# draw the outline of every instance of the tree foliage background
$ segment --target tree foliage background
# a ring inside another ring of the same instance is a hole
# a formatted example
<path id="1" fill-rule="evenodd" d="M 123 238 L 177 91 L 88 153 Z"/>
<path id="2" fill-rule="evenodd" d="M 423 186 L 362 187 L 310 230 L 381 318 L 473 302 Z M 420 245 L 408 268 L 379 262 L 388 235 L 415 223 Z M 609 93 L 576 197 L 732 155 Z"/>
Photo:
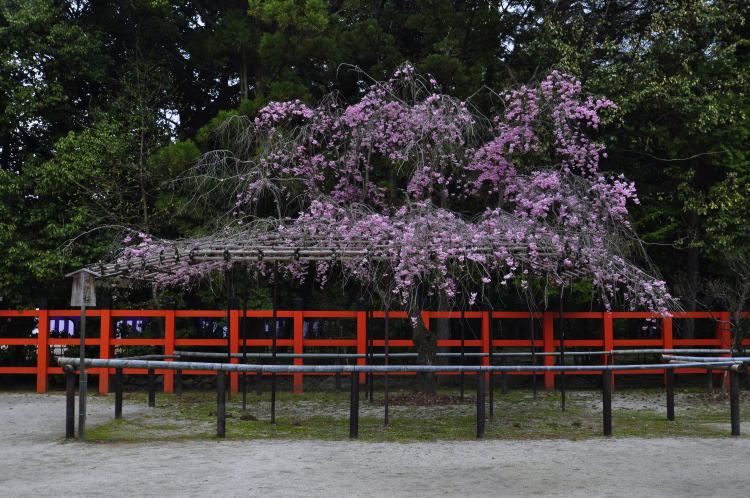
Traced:
<path id="1" fill-rule="evenodd" d="M 366 75 L 383 80 L 405 59 L 435 78 L 444 92 L 465 99 L 484 87 L 499 89 L 536 82 L 554 69 L 578 76 L 592 94 L 606 95 L 621 107 L 597 138 L 607 144 L 611 156 L 601 167 L 636 181 L 642 203 L 633 213 L 637 230 L 647 242 L 651 258 L 688 309 L 731 306 L 716 299 L 716 284 L 735 285 L 750 247 L 750 125 L 747 118 L 750 107 L 750 7 L 745 1 L 662 0 L 457 1 L 437 0 L 220 0 L 210 1 L 130 0 L 116 1 L 0 0 L 0 189 L 0 293 L 4 306 L 32 307 L 43 296 L 54 306 L 65 306 L 70 290 L 64 273 L 105 256 L 113 231 L 92 229 L 104 226 L 126 226 L 170 238 L 196 234 L 212 216 L 210 209 L 198 209 L 169 180 L 188 169 L 202 152 L 221 147 L 221 137 L 213 132 L 237 113 L 251 117 L 268 101 L 298 99 L 311 103 L 333 90 L 353 102 L 367 86 Z M 209 306 L 224 302 L 206 290 L 179 297 L 181 306 Z M 328 293 L 307 298 L 311 306 L 348 306 L 353 300 Z M 116 291 L 121 306 L 152 298 L 150 291 Z M 481 91 L 474 99 L 490 113 L 500 101 Z M 84 233 L 71 251 L 65 251 L 66 242 Z M 262 294 L 256 296 L 258 305 L 267 304 Z M 286 289 L 287 299 L 298 290 Z"/>

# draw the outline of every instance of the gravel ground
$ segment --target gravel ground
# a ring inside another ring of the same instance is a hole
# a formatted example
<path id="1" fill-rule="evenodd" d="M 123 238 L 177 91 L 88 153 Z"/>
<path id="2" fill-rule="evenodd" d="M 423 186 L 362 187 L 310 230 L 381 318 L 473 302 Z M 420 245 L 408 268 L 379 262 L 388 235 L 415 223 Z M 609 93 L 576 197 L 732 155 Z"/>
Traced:
<path id="1" fill-rule="evenodd" d="M 532 496 L 748 496 L 750 478 L 745 461 L 750 453 L 750 438 L 661 438 L 655 439 L 617 438 L 576 441 L 558 440 L 514 441 L 471 441 L 397 444 L 338 441 L 201 441 L 101 444 L 64 443 L 64 397 L 60 395 L 0 394 L 0 455 L 4 456 L 0 471 L 1 496 L 103 496 L 251 496 L 272 494 L 282 496 Z M 89 426 L 111 419 L 111 400 L 91 397 Z M 126 415 L 144 409 L 125 404 Z"/>

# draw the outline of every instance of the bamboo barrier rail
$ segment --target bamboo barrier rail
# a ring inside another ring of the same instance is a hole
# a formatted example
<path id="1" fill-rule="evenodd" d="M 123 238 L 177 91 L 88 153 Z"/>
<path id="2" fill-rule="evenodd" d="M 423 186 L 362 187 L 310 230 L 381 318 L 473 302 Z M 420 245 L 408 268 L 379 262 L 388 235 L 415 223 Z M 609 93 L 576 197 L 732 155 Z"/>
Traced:
<path id="1" fill-rule="evenodd" d="M 436 372 L 469 373 L 492 372 L 574 372 L 583 371 L 606 372 L 622 370 L 647 370 L 651 369 L 666 370 L 694 367 L 704 369 L 708 367 L 722 369 L 737 365 L 742 366 L 743 362 L 730 358 L 725 358 L 708 362 L 697 362 L 619 365 L 535 365 L 495 365 L 491 366 L 475 365 L 289 365 L 267 364 L 263 365 L 223 363 L 146 360 L 124 358 L 122 359 L 85 359 L 86 367 L 98 368 L 162 370 L 202 370 L 218 372 L 298 373 L 342 373 L 355 374 L 359 373 Z M 56 359 L 59 365 L 80 366 L 80 358 L 60 357 Z"/>
<path id="2" fill-rule="evenodd" d="M 157 369 L 170 370 L 208 370 L 216 372 L 217 384 L 217 438 L 223 438 L 226 434 L 226 419 L 225 372 L 257 372 L 261 373 L 316 372 L 348 373 L 350 377 L 350 397 L 349 438 L 359 437 L 359 392 L 363 387 L 357 378 L 357 373 L 422 372 L 497 372 L 518 371 L 541 372 L 574 372 L 584 368 L 591 368 L 600 373 L 602 380 L 602 419 L 603 435 L 612 436 L 612 379 L 611 372 L 630 368 L 643 370 L 657 368 L 665 372 L 670 380 L 667 385 L 667 420 L 674 420 L 674 371 L 678 368 L 695 366 L 730 370 L 731 401 L 730 406 L 731 432 L 733 436 L 740 436 L 739 391 L 738 372 L 746 368 L 743 363 L 730 358 L 723 358 L 719 361 L 707 362 L 624 365 L 572 366 L 568 365 L 465 365 L 449 366 L 427 365 L 251 365 L 245 364 L 166 361 L 134 359 L 87 359 L 82 362 L 79 358 L 61 357 L 56 360 L 67 373 L 66 422 L 66 438 L 74 438 L 74 422 L 75 368 L 83 363 L 88 367 L 116 368 L 118 378 L 115 408 L 115 418 L 122 417 L 122 384 L 119 380 L 124 370 L 128 368 L 146 369 L 151 373 Z M 485 375 L 476 375 L 476 438 L 482 438 L 485 433 Z M 149 385 L 149 407 L 155 406 L 153 385 Z M 275 412 L 272 404 L 271 423 L 275 423 Z"/>
<path id="3" fill-rule="evenodd" d="M 565 352 L 566 356 L 585 356 L 647 354 L 682 353 L 705 353 L 728 354 L 731 350 L 711 349 L 628 349 L 624 350 Z M 338 359 L 375 357 L 380 358 L 386 357 L 384 353 L 361 354 L 353 353 L 303 353 L 299 354 L 287 353 L 277 353 L 276 358 Z M 437 352 L 436 357 L 484 357 L 492 355 L 494 357 L 531 357 L 533 353 L 529 352 L 497 353 L 465 353 Z M 210 358 L 227 358 L 228 354 L 197 351 L 175 351 L 174 357 L 179 358 L 201 357 Z M 270 353 L 240 353 L 230 355 L 231 358 L 270 358 L 274 356 Z M 389 358 L 416 358 L 419 353 L 389 353 Z M 550 352 L 548 353 L 534 353 L 541 356 L 561 356 L 561 352 Z M 155 358 L 139 357 L 129 357 L 126 359 L 157 359 L 157 355 L 151 355 Z M 706 357 L 694 357 L 702 360 Z"/>

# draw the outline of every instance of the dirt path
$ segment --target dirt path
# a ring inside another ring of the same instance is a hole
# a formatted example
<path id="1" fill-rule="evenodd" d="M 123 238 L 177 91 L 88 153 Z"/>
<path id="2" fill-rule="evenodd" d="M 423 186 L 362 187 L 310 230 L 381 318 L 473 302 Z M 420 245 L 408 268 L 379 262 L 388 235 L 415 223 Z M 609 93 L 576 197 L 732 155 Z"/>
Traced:
<path id="1" fill-rule="evenodd" d="M 85 444 L 60 442 L 64 431 L 64 397 L 60 395 L 0 394 L 0 456 L 0 487 L 3 496 L 77 495 L 118 496 L 232 496 L 236 495 L 325 496 L 426 496 L 550 495 L 585 496 L 747 496 L 750 479 L 746 463 L 750 453 L 750 438 L 689 439 L 685 438 L 629 439 L 619 438 L 576 441 L 479 441 L 393 444 L 385 443 L 298 441 L 200 441 L 136 444 Z M 90 405 L 91 425 L 111 418 L 111 401 L 92 398 Z"/>

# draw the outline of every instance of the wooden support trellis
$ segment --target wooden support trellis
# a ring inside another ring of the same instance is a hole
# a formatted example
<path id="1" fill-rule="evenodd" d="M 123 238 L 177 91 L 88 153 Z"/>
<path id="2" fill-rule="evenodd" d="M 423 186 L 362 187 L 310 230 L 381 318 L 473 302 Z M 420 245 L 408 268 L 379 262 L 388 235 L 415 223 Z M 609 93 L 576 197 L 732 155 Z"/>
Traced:
<path id="1" fill-rule="evenodd" d="M 298 261 L 309 262 L 334 262 L 383 261 L 391 259 L 394 252 L 401 248 L 397 245 L 374 245 L 371 241 L 342 238 L 288 237 L 266 231 L 242 232 L 222 238 L 216 236 L 185 240 L 163 241 L 159 250 L 150 250 L 143 253 L 126 251 L 114 261 L 97 263 L 89 266 L 89 271 L 95 271 L 102 278 L 122 278 L 151 280 L 159 276 L 183 270 L 187 266 L 208 263 L 260 263 L 267 262 L 286 263 Z M 548 263 L 541 270 L 571 281 L 590 277 L 589 272 L 581 269 L 560 269 L 558 263 L 559 255 L 550 247 L 544 248 L 544 242 L 539 242 L 540 247 L 534 262 L 529 256 L 529 248 L 498 239 L 496 246 L 471 246 L 470 253 L 488 256 L 506 254 L 531 267 L 537 266 L 548 257 Z M 448 259 L 461 259 L 469 248 L 456 247 L 456 252 Z M 435 250 L 427 246 L 426 250 Z"/>

